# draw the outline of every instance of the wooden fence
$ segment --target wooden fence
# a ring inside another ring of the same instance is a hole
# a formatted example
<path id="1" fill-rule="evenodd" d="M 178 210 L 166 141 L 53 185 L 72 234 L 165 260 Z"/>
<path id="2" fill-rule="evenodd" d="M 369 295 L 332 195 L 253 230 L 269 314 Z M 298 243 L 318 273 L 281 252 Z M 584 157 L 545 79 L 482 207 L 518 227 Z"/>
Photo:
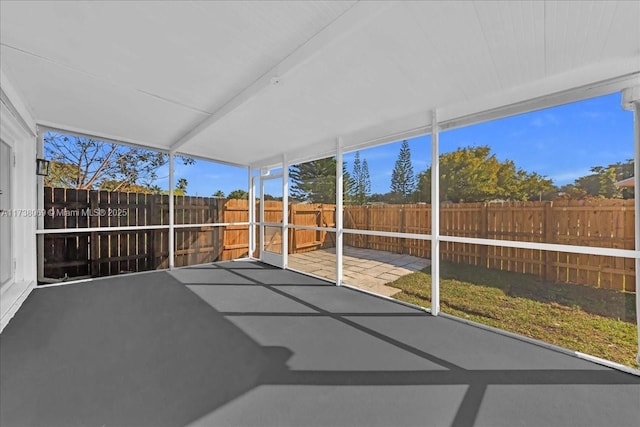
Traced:
<path id="1" fill-rule="evenodd" d="M 83 232 L 82 228 L 95 227 L 151 226 L 169 224 L 169 196 L 162 195 L 66 189 L 45 187 L 45 229 L 78 229 L 75 233 L 55 234 L 46 234 L 43 239 L 44 277 L 56 279 L 64 277 L 104 276 L 129 272 L 168 268 L 168 229 L 117 231 Z M 229 226 L 225 227 L 199 226 L 175 229 L 175 266 L 182 266 L 237 258 L 247 254 L 249 230 L 247 226 Z M 175 224 L 203 224 L 217 222 L 248 222 L 248 201 L 198 197 L 175 196 Z"/>
<path id="2" fill-rule="evenodd" d="M 445 235 L 478 238 L 626 249 L 634 249 L 634 200 L 595 199 L 546 202 L 519 202 L 442 204 L 440 212 L 440 234 Z M 441 260 L 481 266 L 494 269 L 532 274 L 551 282 L 581 284 L 630 292 L 635 292 L 635 267 L 633 259 L 594 255 L 569 254 L 560 252 L 447 242 L 440 242 Z M 345 228 L 427 234 L 431 234 L 431 210 L 429 205 L 383 205 L 379 206 L 347 206 L 344 213 Z M 422 240 L 345 234 L 345 244 L 356 247 L 404 253 L 427 258 L 431 258 L 431 242 Z"/>
<path id="3" fill-rule="evenodd" d="M 169 265 L 168 229 L 151 229 L 147 230 L 84 232 L 82 228 L 95 227 L 153 226 L 169 224 L 169 195 L 162 195 L 54 188 L 44 187 L 44 206 L 47 213 L 44 223 L 45 229 L 75 229 L 74 233 L 44 234 L 43 243 L 44 278 L 56 280 L 65 277 L 95 277 L 165 268 Z M 245 225 L 201 226 L 175 229 L 175 267 L 239 258 L 248 255 L 249 228 Z M 175 225 L 190 224 L 249 222 L 248 200 L 225 199 L 185 196 L 175 196 L 174 221 Z M 289 221 L 298 224 L 335 227 L 335 205 L 300 205 L 290 205 Z M 333 233 L 304 230 L 289 230 L 289 253 L 309 251 L 336 245 Z M 265 222 L 282 222 L 282 201 L 264 201 Z M 270 243 L 273 248 L 282 242 L 281 235 L 276 235 Z M 260 213 L 259 202 L 255 211 Z"/>
<path id="4" fill-rule="evenodd" d="M 45 228 L 78 228 L 78 233 L 44 235 L 45 277 L 103 276 L 129 271 L 141 271 L 168 267 L 168 230 L 81 232 L 84 227 L 168 225 L 168 196 L 130 193 L 45 188 L 45 209 L 71 212 L 88 211 L 89 215 L 63 214 L 45 216 Z M 442 204 L 440 213 L 441 235 L 628 249 L 634 249 L 634 200 L 591 200 L 577 201 Z M 446 242 L 441 242 L 441 259 L 449 261 L 537 275 L 551 282 L 576 283 L 631 292 L 635 291 L 634 259 Z M 182 266 L 237 258 L 248 254 L 249 230 L 247 226 L 201 226 L 175 229 L 175 266 Z M 344 228 L 423 234 L 431 234 L 431 207 L 425 204 L 408 205 L 344 206 Z M 175 203 L 175 224 L 191 224 L 248 222 L 248 201 L 184 196 L 177 196 Z M 400 253 L 431 258 L 431 241 L 355 234 L 344 234 L 344 244 L 355 247 Z M 290 204 L 288 222 L 297 225 L 335 227 L 335 204 Z M 289 253 L 306 252 L 335 246 L 335 232 L 289 229 Z M 282 204 L 278 201 L 265 201 L 265 222 L 282 222 Z M 275 233 L 269 237 L 272 247 L 282 243 L 282 235 Z"/>

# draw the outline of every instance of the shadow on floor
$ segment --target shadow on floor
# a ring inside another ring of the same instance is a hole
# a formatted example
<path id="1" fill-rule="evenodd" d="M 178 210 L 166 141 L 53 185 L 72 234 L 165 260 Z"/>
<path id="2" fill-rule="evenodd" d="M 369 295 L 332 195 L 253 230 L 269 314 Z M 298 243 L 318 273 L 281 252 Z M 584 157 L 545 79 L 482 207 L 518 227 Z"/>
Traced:
<path id="1" fill-rule="evenodd" d="M 0 424 L 4 426 L 25 425 L 69 426 L 80 425 L 138 426 L 187 425 L 396 425 L 552 425 L 560 421 L 612 421 L 609 425 L 635 425 L 640 410 L 633 402 L 640 392 L 640 378 L 441 318 L 435 318 L 417 310 L 301 275 L 251 262 L 231 262 L 164 272 L 157 272 L 35 290 L 0 336 Z M 544 406 L 546 396 L 565 398 L 553 404 L 565 414 Z M 494 403 L 496 387 L 503 387 L 507 403 Z M 534 394 L 508 392 L 513 385 Z M 501 345 L 506 346 L 494 355 L 490 351 Z"/>

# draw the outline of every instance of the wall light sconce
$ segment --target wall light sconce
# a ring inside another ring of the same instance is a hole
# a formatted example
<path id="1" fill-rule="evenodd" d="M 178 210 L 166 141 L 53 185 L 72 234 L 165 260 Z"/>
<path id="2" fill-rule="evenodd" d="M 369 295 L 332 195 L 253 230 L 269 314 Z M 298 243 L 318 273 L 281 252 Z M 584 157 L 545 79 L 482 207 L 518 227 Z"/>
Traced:
<path id="1" fill-rule="evenodd" d="M 50 170 L 50 161 L 44 159 L 38 158 L 36 160 L 37 166 L 36 170 L 36 174 L 42 176 L 49 176 Z"/>

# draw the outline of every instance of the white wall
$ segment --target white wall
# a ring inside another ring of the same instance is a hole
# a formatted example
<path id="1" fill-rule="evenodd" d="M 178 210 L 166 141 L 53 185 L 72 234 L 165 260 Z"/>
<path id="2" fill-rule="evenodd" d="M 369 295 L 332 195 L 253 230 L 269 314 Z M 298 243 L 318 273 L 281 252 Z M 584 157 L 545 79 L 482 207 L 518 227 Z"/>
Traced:
<path id="1" fill-rule="evenodd" d="M 35 124 L 27 108 L 2 72 L 0 83 L 0 87 L 2 91 L 2 102 L 0 106 L 0 138 L 10 146 L 15 157 L 15 165 L 11 169 L 11 208 L 27 212 L 35 212 L 37 208 L 37 177 L 35 173 L 36 146 L 37 140 Z M 35 232 L 37 224 L 36 219 L 33 215 L 14 216 L 12 222 L 12 257 L 16 263 L 12 282 L 3 288 L 0 298 L 0 330 L 3 329 L 37 283 L 37 266 L 36 262 L 37 252 Z"/>

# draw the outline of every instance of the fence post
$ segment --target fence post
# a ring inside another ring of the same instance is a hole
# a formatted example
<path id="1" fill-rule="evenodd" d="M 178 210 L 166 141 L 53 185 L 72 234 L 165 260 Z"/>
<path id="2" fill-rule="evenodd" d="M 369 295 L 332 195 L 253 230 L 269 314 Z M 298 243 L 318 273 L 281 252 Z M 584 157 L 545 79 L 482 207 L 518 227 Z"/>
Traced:
<path id="1" fill-rule="evenodd" d="M 324 204 L 319 204 L 318 207 L 318 215 L 316 215 L 317 220 L 316 222 L 316 226 L 321 227 L 323 227 Z M 324 231 L 318 231 L 318 239 L 316 240 L 320 241 L 320 248 L 325 247 L 325 241 L 327 238 L 327 233 Z"/>
<path id="2" fill-rule="evenodd" d="M 214 226 L 212 229 L 212 241 L 213 247 L 212 251 L 211 260 L 213 262 L 221 260 L 222 254 L 224 250 L 224 247 L 221 243 L 221 237 L 223 230 L 219 227 Z M 214 223 L 219 222 L 218 210 L 219 200 L 221 199 L 215 198 L 209 198 L 207 203 L 206 199 L 204 199 L 207 206 L 207 223 Z"/>
<path id="3" fill-rule="evenodd" d="M 553 201 L 546 201 L 544 207 L 543 221 L 544 239 L 544 243 L 555 243 L 554 234 L 554 228 L 552 220 L 553 216 Z M 557 278 L 554 273 L 554 253 L 550 251 L 544 251 L 544 279 L 547 281 L 555 281 Z"/>
<path id="4" fill-rule="evenodd" d="M 100 276 L 99 271 L 99 262 L 98 264 L 99 257 L 98 250 L 99 246 L 98 241 L 98 233 L 94 231 L 90 233 L 90 269 L 89 273 L 92 277 L 96 277 Z M 91 213 L 95 213 L 99 207 L 98 198 L 98 190 L 86 190 L 89 194 L 89 205 Z M 92 214 L 89 218 L 91 228 L 98 227 L 99 225 L 99 216 Z"/>
<path id="5" fill-rule="evenodd" d="M 400 232 L 403 233 L 406 231 L 406 209 L 404 204 L 402 204 L 400 210 Z M 407 249 L 405 245 L 404 239 L 397 238 L 398 241 L 399 251 L 400 254 L 404 254 L 408 253 Z"/>
<path id="6" fill-rule="evenodd" d="M 481 205 L 480 220 L 480 238 L 486 239 L 489 233 L 488 226 L 489 228 L 488 213 L 488 209 L 489 205 L 486 201 Z M 487 245 L 480 245 L 480 262 L 482 267 L 487 268 L 489 267 L 489 253 Z"/>
<path id="7" fill-rule="evenodd" d="M 371 207 L 367 205 L 365 207 L 365 230 L 370 230 L 370 225 Z M 371 236 L 369 235 L 365 235 L 365 245 L 364 245 L 366 249 L 370 249 L 370 241 Z"/>
<path id="8" fill-rule="evenodd" d="M 288 251 L 291 255 L 296 253 L 296 230 L 294 227 L 289 227 L 289 239 L 288 244 L 289 248 Z M 291 225 L 295 225 L 295 218 L 296 214 L 295 210 L 295 206 L 293 203 L 289 203 L 288 216 L 289 217 L 288 222 Z"/>
<path id="9" fill-rule="evenodd" d="M 146 232 L 149 237 L 148 246 L 147 248 L 149 256 L 149 268 L 154 270 L 158 268 L 159 264 L 156 258 L 156 238 L 157 230 L 150 230 Z M 147 196 L 145 205 L 146 213 L 144 218 L 145 220 L 145 225 L 154 224 L 154 220 L 157 209 L 156 202 L 157 194 Z M 158 223 L 162 223 L 159 220 Z"/>

